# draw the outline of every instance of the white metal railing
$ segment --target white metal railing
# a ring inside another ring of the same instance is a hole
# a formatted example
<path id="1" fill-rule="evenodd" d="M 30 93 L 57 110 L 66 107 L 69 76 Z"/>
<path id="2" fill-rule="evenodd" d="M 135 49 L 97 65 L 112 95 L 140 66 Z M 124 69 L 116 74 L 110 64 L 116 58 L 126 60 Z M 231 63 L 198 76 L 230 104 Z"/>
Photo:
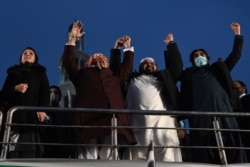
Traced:
<path id="1" fill-rule="evenodd" d="M 1 110 L 0 113 L 0 131 L 2 131 L 1 127 L 2 128 L 3 115 L 3 112 Z"/>
<path id="2" fill-rule="evenodd" d="M 185 116 L 210 116 L 214 117 L 214 129 L 190 128 L 188 129 L 193 130 L 213 130 L 215 133 L 218 146 L 214 148 L 218 149 L 221 160 L 222 165 L 227 165 L 227 160 L 225 154 L 225 149 L 250 149 L 248 148 L 232 148 L 224 147 L 223 142 L 221 136 L 221 131 L 245 131 L 247 130 L 229 129 L 221 129 L 217 120 L 216 117 L 224 117 L 222 116 L 229 117 L 250 117 L 250 113 L 233 113 L 211 112 L 205 112 L 183 111 L 160 111 L 142 110 L 112 109 L 80 108 L 72 108 L 50 107 L 33 107 L 21 106 L 17 106 L 8 110 L 5 124 L 4 135 L 2 143 L 1 159 L 3 160 L 6 159 L 8 150 L 8 144 L 14 144 L 9 141 L 10 137 L 11 127 L 12 125 L 18 126 L 18 124 L 12 124 L 13 113 L 21 111 L 32 112 L 38 111 L 51 112 L 65 112 L 70 113 L 79 112 L 102 113 L 113 114 L 113 118 L 112 118 L 110 127 L 104 126 L 106 127 L 97 126 L 93 127 L 85 126 L 85 127 L 70 125 L 65 125 L 61 126 L 59 125 L 56 127 L 80 128 L 110 128 L 112 132 L 112 137 L 111 141 L 112 141 L 111 147 L 113 147 L 113 159 L 117 159 L 118 155 L 118 151 L 117 132 L 117 128 L 136 128 L 153 129 L 157 127 L 145 127 L 121 126 L 117 126 L 117 121 L 114 114 L 134 114 L 157 115 L 162 115 Z M 47 143 L 19 143 L 22 144 L 49 144 Z M 137 146 L 125 145 L 120 145 L 120 147 L 135 147 Z M 42 125 L 20 125 L 23 126 L 45 126 L 47 125 Z M 165 127 L 158 127 L 157 129 L 161 128 L 162 129 L 170 129 Z M 197 148 L 193 146 L 185 146 L 189 148 Z M 2 113 L 0 113 L 0 119 L 2 119 Z M 70 145 L 79 145 L 74 143 L 69 144 Z M 180 146 L 178 148 L 184 148 L 184 146 Z M 146 146 L 138 146 L 141 147 L 148 147 Z M 178 129 L 184 129 L 182 128 L 175 128 Z M 212 148 L 210 147 L 203 147 L 206 148 Z M 103 146 L 108 146 L 106 145 L 100 145 Z M 83 145 L 85 144 L 80 144 Z"/>

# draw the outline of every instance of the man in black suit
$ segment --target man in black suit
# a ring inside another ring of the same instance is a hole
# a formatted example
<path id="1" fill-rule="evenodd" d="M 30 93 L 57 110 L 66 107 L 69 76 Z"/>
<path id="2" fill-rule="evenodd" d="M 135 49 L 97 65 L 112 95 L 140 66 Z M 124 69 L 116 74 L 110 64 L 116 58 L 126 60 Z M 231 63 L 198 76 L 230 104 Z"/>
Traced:
<path id="1" fill-rule="evenodd" d="M 238 90 L 239 94 L 240 101 L 241 103 L 241 107 L 240 112 L 250 112 L 250 93 L 249 95 L 247 91 L 247 87 L 246 85 L 243 81 L 237 80 L 238 81 L 234 81 L 234 87 Z M 237 118 L 238 124 L 240 129 L 249 130 L 250 130 L 250 126 L 249 122 L 250 118 L 248 117 L 239 117 Z M 241 134 L 244 146 L 246 147 L 250 147 L 249 138 L 250 140 L 250 132 L 241 132 Z M 247 157 L 249 163 L 250 161 L 250 150 L 246 150 L 246 153 Z"/>

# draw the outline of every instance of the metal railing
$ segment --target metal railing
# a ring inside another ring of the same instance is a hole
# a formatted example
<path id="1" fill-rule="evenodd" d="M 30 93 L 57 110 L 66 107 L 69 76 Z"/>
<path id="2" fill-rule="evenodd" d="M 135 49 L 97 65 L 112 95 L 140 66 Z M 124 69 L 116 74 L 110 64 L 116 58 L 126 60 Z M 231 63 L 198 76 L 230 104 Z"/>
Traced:
<path id="1" fill-rule="evenodd" d="M 0 133 L 2 130 L 2 125 L 3 117 L 3 113 L 4 112 L 0 111 Z"/>
<path id="2" fill-rule="evenodd" d="M 230 129 L 221 129 L 218 122 L 217 117 L 250 117 L 250 113 L 234 113 L 212 112 L 206 112 L 184 111 L 160 111 L 142 110 L 112 109 L 80 108 L 72 108 L 50 107 L 33 107 L 21 106 L 17 106 L 8 110 L 6 119 L 5 124 L 4 135 L 2 143 L 1 159 L 6 159 L 8 150 L 8 144 L 14 144 L 10 142 L 10 135 L 12 126 L 55 126 L 53 125 L 45 125 L 41 124 L 37 125 L 33 124 L 25 124 L 21 125 L 12 123 L 13 118 L 13 114 L 20 111 L 33 112 L 37 111 L 52 112 L 57 112 L 74 113 L 78 112 L 93 113 L 102 113 L 113 114 L 113 118 L 111 120 L 111 126 L 88 126 L 64 125 L 55 125 L 58 128 L 62 127 L 73 128 L 111 128 L 111 145 L 100 145 L 103 146 L 111 146 L 113 149 L 113 159 L 117 159 L 118 155 L 118 147 L 136 147 L 135 145 L 131 146 L 132 145 L 118 145 L 117 138 L 117 128 L 133 128 L 156 129 L 156 127 L 145 127 L 123 126 L 117 126 L 117 121 L 115 115 L 118 114 L 130 114 L 160 115 L 183 116 L 209 116 L 214 118 L 214 123 L 213 121 L 214 128 L 210 129 L 194 128 L 187 128 L 190 130 L 205 130 L 214 131 L 216 137 L 217 143 L 217 147 L 203 147 L 204 149 L 209 148 L 214 148 L 218 149 L 221 160 L 221 163 L 227 165 L 227 161 L 225 153 L 225 149 L 250 149 L 248 148 L 243 148 L 225 147 L 222 140 L 221 132 L 226 131 L 246 131 L 248 130 Z M 45 145 L 50 143 L 19 143 L 22 144 L 35 144 L 39 145 L 40 144 Z M 180 148 L 198 148 L 193 146 L 177 146 Z M 80 145 L 75 143 L 65 144 L 66 145 L 70 145 L 75 146 Z M 157 129 L 170 129 L 165 127 L 157 127 Z M 0 113 L 0 124 L 2 119 L 2 113 Z M 186 129 L 178 127 L 177 129 Z M 82 147 L 86 144 L 81 144 Z M 146 146 L 138 146 L 141 147 L 148 147 Z"/>

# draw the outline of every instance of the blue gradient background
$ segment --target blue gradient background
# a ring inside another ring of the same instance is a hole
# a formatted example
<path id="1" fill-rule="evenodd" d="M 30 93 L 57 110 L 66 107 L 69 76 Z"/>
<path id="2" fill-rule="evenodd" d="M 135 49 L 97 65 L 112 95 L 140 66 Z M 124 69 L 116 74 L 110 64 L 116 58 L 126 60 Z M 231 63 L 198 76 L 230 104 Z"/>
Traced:
<path id="1" fill-rule="evenodd" d="M 246 0 L 139 0 L 31 0 L 1 0 L 0 5 L 1 28 L 0 35 L 1 58 L 0 73 L 1 78 L 0 83 L 1 88 L 5 79 L 7 68 L 12 65 L 17 64 L 22 50 L 27 46 L 31 46 L 35 48 L 39 57 L 39 62 L 47 68 L 47 73 L 49 78 L 50 84 L 59 84 L 60 78 L 59 60 L 66 40 L 66 35 L 69 25 L 76 19 L 81 20 L 84 24 L 84 32 L 86 30 L 84 51 L 90 55 L 96 52 L 101 52 L 109 57 L 110 48 L 114 46 L 115 39 L 126 34 L 132 37 L 132 44 L 135 48 L 135 61 L 134 68 L 137 69 L 140 60 L 144 57 L 149 56 L 155 58 L 160 69 L 164 68 L 163 59 L 163 51 L 165 48 L 164 39 L 168 33 L 173 33 L 175 41 L 177 42 L 182 53 L 185 68 L 191 65 L 188 59 L 189 54 L 193 49 L 200 48 L 205 48 L 210 56 L 212 62 L 216 61 L 218 57 L 225 58 L 231 50 L 233 42 L 233 32 L 230 27 L 231 22 L 236 21 L 241 24 L 241 32 L 244 37 L 244 43 L 242 57 L 237 65 L 232 72 L 232 75 L 235 80 L 243 80 L 250 87 L 249 69 L 250 65 L 250 1 Z"/>

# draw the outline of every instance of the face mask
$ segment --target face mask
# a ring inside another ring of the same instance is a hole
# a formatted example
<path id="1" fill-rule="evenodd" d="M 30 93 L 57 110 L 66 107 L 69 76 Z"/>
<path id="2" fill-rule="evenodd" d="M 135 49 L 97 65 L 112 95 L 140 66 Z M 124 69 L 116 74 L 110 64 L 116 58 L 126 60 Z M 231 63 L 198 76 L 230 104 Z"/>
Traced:
<path id="1" fill-rule="evenodd" d="M 50 103 L 53 107 L 54 106 L 58 105 L 60 97 L 58 93 L 52 92 L 50 94 Z"/>
<path id="2" fill-rule="evenodd" d="M 195 64 L 197 67 L 201 67 L 207 64 L 207 60 L 206 57 L 200 56 L 198 56 L 198 57 L 194 59 Z"/>

